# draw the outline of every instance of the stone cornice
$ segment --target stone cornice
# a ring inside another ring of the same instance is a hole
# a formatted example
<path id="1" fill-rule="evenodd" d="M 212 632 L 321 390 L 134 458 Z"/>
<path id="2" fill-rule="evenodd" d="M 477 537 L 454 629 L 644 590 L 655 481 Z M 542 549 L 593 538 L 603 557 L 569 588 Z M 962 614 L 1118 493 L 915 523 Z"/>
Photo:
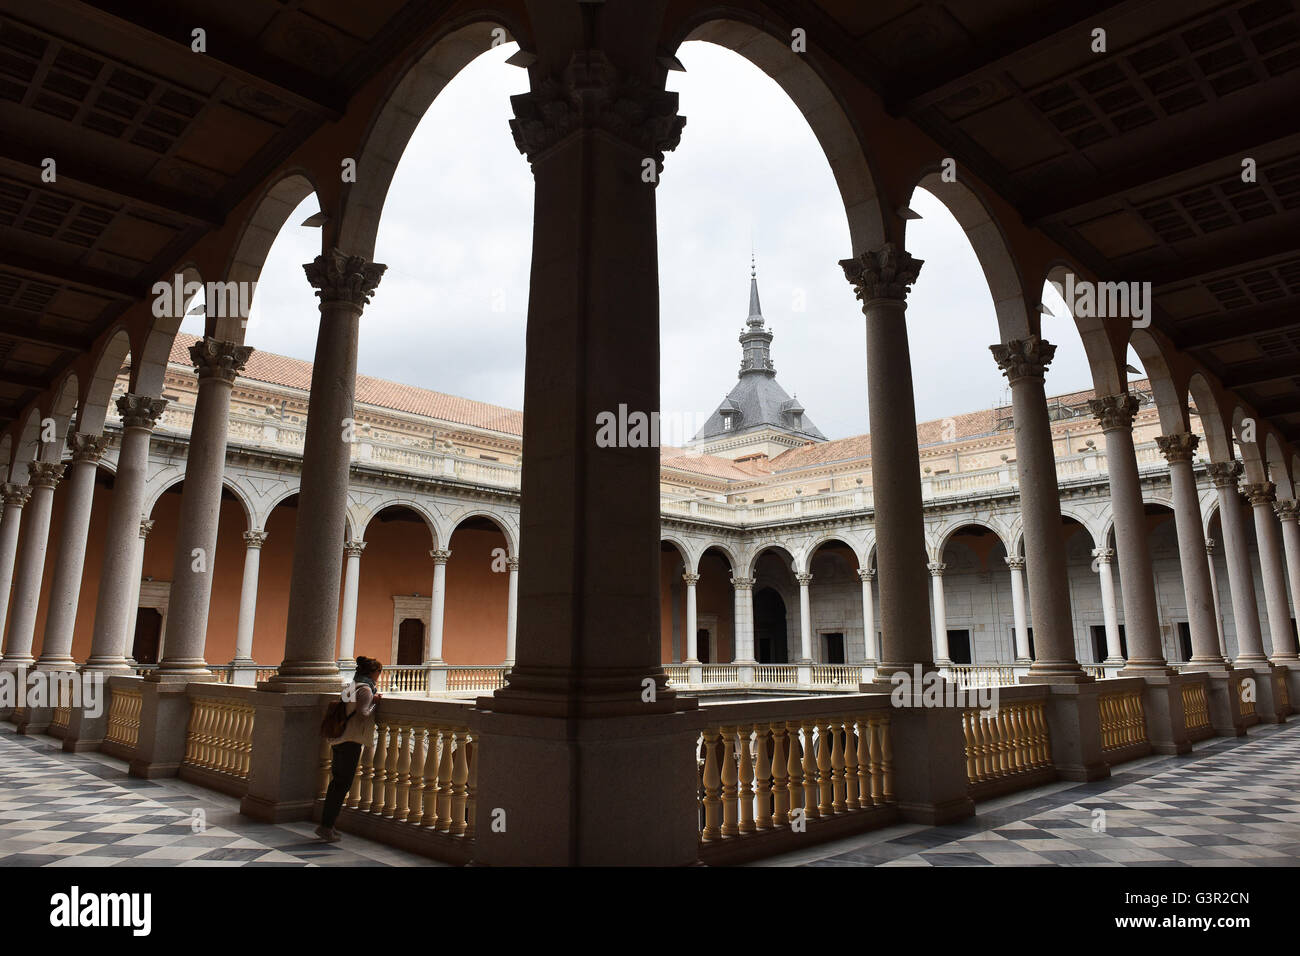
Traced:
<path id="1" fill-rule="evenodd" d="M 387 267 L 360 256 L 349 256 L 333 248 L 328 254 L 318 256 L 314 261 L 303 266 L 307 279 L 314 289 L 321 303 L 346 303 L 361 309 L 370 301 Z"/>
<path id="2" fill-rule="evenodd" d="M 509 123 L 517 148 L 534 165 L 554 146 L 581 131 L 602 131 L 656 161 L 656 174 L 662 170 L 665 152 L 677 148 L 686 119 L 677 113 L 678 94 L 655 87 L 635 76 L 628 76 L 614 66 L 602 52 L 593 50 L 576 52 L 560 75 L 544 78 L 532 91 L 510 97 L 515 117 Z"/>
<path id="3" fill-rule="evenodd" d="M 905 302 L 910 286 L 915 283 L 923 265 L 923 260 L 918 260 L 892 243 L 886 243 L 878 249 L 839 261 L 845 276 L 853 288 L 856 297 L 864 306 L 874 300 L 883 299 Z"/>

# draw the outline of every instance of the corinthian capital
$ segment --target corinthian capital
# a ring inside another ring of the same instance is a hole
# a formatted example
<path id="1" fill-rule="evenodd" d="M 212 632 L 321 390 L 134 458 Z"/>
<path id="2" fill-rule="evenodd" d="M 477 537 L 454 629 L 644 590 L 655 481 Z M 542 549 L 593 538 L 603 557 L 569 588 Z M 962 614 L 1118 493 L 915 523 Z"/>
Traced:
<path id="1" fill-rule="evenodd" d="M 854 288 L 855 296 L 864 304 L 876 299 L 889 299 L 905 301 L 909 288 L 916 280 L 924 261 L 916 259 L 890 242 L 878 249 L 840 262 L 846 278 Z"/>
<path id="2" fill-rule="evenodd" d="M 1274 506 L 1275 512 L 1280 521 L 1285 522 L 1289 521 L 1294 522 L 1300 521 L 1300 502 L 1293 500 L 1279 499 Z"/>
<path id="3" fill-rule="evenodd" d="M 1224 462 L 1211 462 L 1206 469 L 1214 488 L 1230 488 L 1235 490 L 1243 470 L 1243 465 L 1239 460 L 1234 459 Z"/>
<path id="4" fill-rule="evenodd" d="M 1056 346 L 1037 336 L 1032 334 L 1024 339 L 1014 339 L 1002 344 L 989 346 L 999 368 L 1012 384 L 1020 380 L 1032 378 L 1042 380 L 1046 369 L 1054 357 Z"/>
<path id="5" fill-rule="evenodd" d="M 316 289 L 316 294 L 322 303 L 341 302 L 363 308 L 369 301 L 388 266 L 375 263 L 363 257 L 346 255 L 337 249 L 332 249 L 328 254 L 319 256 L 312 262 L 303 266 L 309 283 Z"/>
<path id="6" fill-rule="evenodd" d="M 1134 417 L 1139 407 L 1139 403 L 1136 397 L 1126 391 L 1120 394 L 1088 399 L 1093 414 L 1099 421 L 1103 431 L 1122 429 L 1131 430 Z"/>
<path id="7" fill-rule="evenodd" d="M 0 493 L 6 506 L 20 509 L 25 506 L 30 497 L 31 487 L 9 482 L 0 486 Z"/>
<path id="8" fill-rule="evenodd" d="M 199 379 L 214 378 L 233 384 L 239 374 L 244 368 L 253 350 L 253 348 L 209 337 L 205 337 L 190 347 L 189 351 Z"/>
<path id="9" fill-rule="evenodd" d="M 29 466 L 29 476 L 28 483 L 33 488 L 54 489 L 65 474 L 66 467 L 63 463 L 53 462 L 32 461 Z"/>
<path id="10" fill-rule="evenodd" d="M 1252 505 L 1272 505 L 1276 500 L 1276 485 L 1270 481 L 1246 484 L 1242 490 Z"/>
<path id="11" fill-rule="evenodd" d="M 264 530 L 252 530 L 243 532 L 243 539 L 248 549 L 261 549 L 270 535 Z"/>
<path id="12" fill-rule="evenodd" d="M 146 396 L 127 393 L 118 398 L 116 406 L 122 419 L 123 428 L 139 427 L 152 430 L 168 403 L 163 399 L 156 399 Z"/>
<path id="13" fill-rule="evenodd" d="M 92 435 L 68 431 L 67 442 L 74 462 L 86 462 L 97 463 L 101 458 L 109 444 L 109 435 Z"/>
<path id="14" fill-rule="evenodd" d="M 1180 432 L 1167 435 L 1156 436 L 1156 441 L 1162 453 L 1169 463 L 1180 461 L 1190 462 L 1200 441 L 1199 436 L 1189 432 Z"/>
<path id="15" fill-rule="evenodd" d="M 753 578 L 735 577 L 731 577 L 730 582 L 736 590 L 748 590 L 752 589 L 755 582 Z"/>
<path id="16" fill-rule="evenodd" d="M 510 97 L 515 117 L 509 122 L 517 148 L 533 163 L 550 148 L 579 130 L 599 130 L 611 135 L 656 160 L 657 170 L 661 170 L 665 152 L 677 148 L 686 119 L 677 114 L 678 94 L 658 88 L 634 76 L 623 75 L 600 51 L 576 52 L 561 75 L 545 78 L 534 91 Z"/>
<path id="17" fill-rule="evenodd" d="M 447 549 L 435 549 L 428 552 L 433 559 L 435 565 L 445 565 L 448 561 L 452 552 Z"/>

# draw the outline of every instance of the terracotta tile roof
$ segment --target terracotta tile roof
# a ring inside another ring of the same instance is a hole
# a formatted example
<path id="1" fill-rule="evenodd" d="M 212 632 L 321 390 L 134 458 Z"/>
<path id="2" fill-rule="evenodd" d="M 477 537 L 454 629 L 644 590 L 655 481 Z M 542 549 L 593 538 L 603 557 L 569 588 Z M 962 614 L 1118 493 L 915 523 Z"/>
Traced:
<path id="1" fill-rule="evenodd" d="M 522 412 L 413 386 L 404 385 L 365 375 L 357 374 L 356 399 L 358 403 L 427 417 L 437 420 L 495 431 L 515 436 L 522 436 Z M 241 377 L 273 385 L 308 391 L 311 383 L 312 363 L 255 349 Z M 177 334 L 169 360 L 190 367 L 188 350 L 198 339 L 193 335 Z"/>
<path id="2" fill-rule="evenodd" d="M 661 467 L 719 478 L 738 480 L 748 480 L 756 474 L 766 474 L 766 472 L 755 472 L 739 467 L 731 460 L 717 456 L 694 454 L 679 454 L 676 449 L 661 449 Z M 663 455 L 665 451 L 675 453 L 670 456 Z"/>

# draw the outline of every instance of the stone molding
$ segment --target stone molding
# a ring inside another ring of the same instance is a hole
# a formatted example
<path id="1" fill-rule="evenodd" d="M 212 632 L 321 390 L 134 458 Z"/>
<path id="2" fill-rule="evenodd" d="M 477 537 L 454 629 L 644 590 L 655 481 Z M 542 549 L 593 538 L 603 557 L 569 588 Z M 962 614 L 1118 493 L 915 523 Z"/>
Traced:
<path id="1" fill-rule="evenodd" d="M 839 261 L 845 276 L 853 288 L 857 299 L 865 306 L 873 300 L 884 299 L 905 302 L 910 286 L 915 283 L 924 261 L 916 259 L 905 251 L 897 248 L 893 243 L 886 243 L 877 250 Z"/>
<path id="2" fill-rule="evenodd" d="M 560 75 L 545 78 L 531 91 L 510 97 L 515 118 L 509 121 L 516 146 L 534 166 L 548 150 L 579 131 L 599 130 L 614 137 L 656 161 L 656 172 L 662 171 L 665 152 L 677 148 L 686 119 L 678 114 L 678 94 L 655 87 L 637 77 L 625 75 L 600 50 L 577 51 Z"/>
<path id="3" fill-rule="evenodd" d="M 216 339 L 211 337 L 205 337 L 190 347 L 189 353 L 197 375 L 200 381 L 209 378 L 215 378 L 232 385 L 245 366 L 253 351 L 251 347 Z"/>
<path id="4" fill-rule="evenodd" d="M 336 248 L 327 254 L 319 256 L 311 263 L 303 265 L 306 276 L 321 303 L 346 303 L 360 309 L 369 303 L 387 267 L 360 256 L 346 255 Z"/>
<path id="5" fill-rule="evenodd" d="M 128 393 L 119 397 L 116 402 L 116 407 L 122 419 L 122 428 L 143 428 L 152 430 L 168 404 L 168 400 Z"/>
<path id="6" fill-rule="evenodd" d="M 1115 430 L 1131 430 L 1135 416 L 1140 406 L 1137 397 L 1126 391 L 1120 394 L 1088 399 L 1091 412 L 1098 420 L 1103 432 Z"/>
<path id="7" fill-rule="evenodd" d="M 1023 339 L 1014 339 L 998 345 L 993 345 L 989 347 L 997 365 L 1011 384 L 1027 379 L 1044 380 L 1046 369 L 1053 359 L 1057 347 L 1036 335 L 1031 335 Z"/>
<path id="8" fill-rule="evenodd" d="M 1200 436 L 1190 432 L 1178 432 L 1167 435 L 1157 436 L 1155 440 L 1166 460 L 1171 464 L 1177 461 L 1192 461 L 1196 449 L 1200 442 Z"/>

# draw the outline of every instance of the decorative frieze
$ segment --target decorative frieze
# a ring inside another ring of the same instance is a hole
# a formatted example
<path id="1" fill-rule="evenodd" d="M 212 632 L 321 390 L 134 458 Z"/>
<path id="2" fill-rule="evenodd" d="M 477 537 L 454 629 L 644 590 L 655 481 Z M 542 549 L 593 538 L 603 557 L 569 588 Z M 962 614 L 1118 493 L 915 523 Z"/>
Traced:
<path id="1" fill-rule="evenodd" d="M 892 243 L 886 243 L 880 249 L 839 261 L 846 278 L 853 287 L 857 299 L 865 305 L 875 299 L 889 299 L 904 302 L 910 287 L 917 279 L 923 263 Z"/>
<path id="2" fill-rule="evenodd" d="M 1190 432 L 1178 432 L 1167 435 L 1157 436 L 1155 440 L 1166 460 L 1171 463 L 1178 461 L 1191 462 L 1200 441 L 1200 436 Z"/>
<path id="3" fill-rule="evenodd" d="M 116 407 L 121 417 L 123 428 L 143 428 L 152 430 L 168 404 L 167 400 L 128 393 L 119 397 L 116 402 Z"/>
<path id="4" fill-rule="evenodd" d="M 28 483 L 33 488 L 41 488 L 53 490 L 64 476 L 66 469 L 66 465 L 62 463 L 52 462 L 32 461 L 29 466 L 29 476 Z"/>
<path id="5" fill-rule="evenodd" d="M 576 52 L 561 75 L 542 80 L 535 90 L 510 97 L 515 117 L 509 122 L 517 148 L 534 164 L 549 149 L 580 130 L 599 130 L 624 142 L 656 162 L 656 172 L 661 171 L 665 152 L 677 148 L 686 119 L 677 114 L 678 94 L 655 87 L 637 77 L 622 74 L 601 51 Z"/>
<path id="6" fill-rule="evenodd" d="M 1098 420 L 1103 432 L 1115 430 L 1131 430 L 1134 418 L 1139 408 L 1138 399 L 1127 391 L 1120 394 L 1087 399 L 1092 413 Z"/>
<path id="7" fill-rule="evenodd" d="M 95 463 L 99 462 L 110 444 L 110 438 L 106 435 L 93 435 L 69 431 L 67 437 L 67 443 L 72 455 L 73 462 L 77 463 L 84 462 Z"/>
<path id="8" fill-rule="evenodd" d="M 369 302 L 387 267 L 360 256 L 346 255 L 336 248 L 327 254 L 316 257 L 314 261 L 303 266 L 308 280 L 321 303 L 346 303 L 361 309 Z"/>
<path id="9" fill-rule="evenodd" d="M 209 337 L 205 337 L 189 348 L 191 360 L 194 365 L 198 379 L 217 378 L 232 385 L 244 367 L 254 350 L 250 347 Z"/>
<path id="10" fill-rule="evenodd" d="M 1215 488 L 1230 488 L 1235 490 L 1243 470 L 1241 461 L 1234 459 L 1224 462 L 1211 462 L 1207 467 L 1207 473 L 1212 483 Z"/>
<path id="11" fill-rule="evenodd" d="M 1043 379 L 1047 368 L 1054 356 L 1057 347 L 1036 335 L 1031 335 L 1023 339 L 1013 339 L 1001 344 L 989 347 L 998 366 L 1011 384 L 1024 379 Z"/>

